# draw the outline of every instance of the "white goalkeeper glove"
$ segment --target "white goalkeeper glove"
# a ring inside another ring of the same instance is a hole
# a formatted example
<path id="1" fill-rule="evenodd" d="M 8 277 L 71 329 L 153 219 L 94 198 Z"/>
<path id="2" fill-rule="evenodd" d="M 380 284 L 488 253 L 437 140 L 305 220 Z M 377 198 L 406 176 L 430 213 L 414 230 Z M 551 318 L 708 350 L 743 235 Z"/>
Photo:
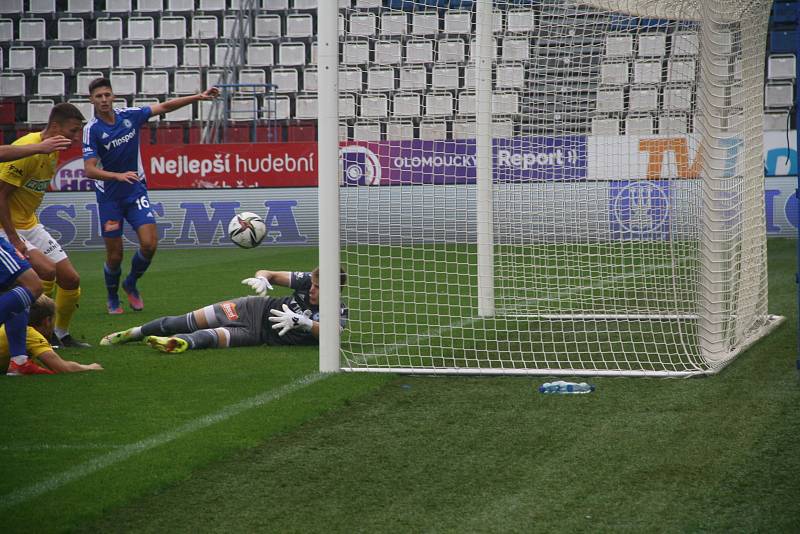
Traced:
<path id="1" fill-rule="evenodd" d="M 270 312 L 273 316 L 268 319 L 273 323 L 272 330 L 280 330 L 279 336 L 284 336 L 289 330 L 296 329 L 305 332 L 310 332 L 314 322 L 306 315 L 293 312 L 285 303 L 282 307 L 283 311 L 271 308 Z"/>
<path id="2" fill-rule="evenodd" d="M 242 279 L 242 283 L 251 287 L 255 293 L 262 297 L 266 296 L 268 290 L 272 290 L 274 288 L 267 279 L 267 278 L 260 276 L 258 277 Z"/>

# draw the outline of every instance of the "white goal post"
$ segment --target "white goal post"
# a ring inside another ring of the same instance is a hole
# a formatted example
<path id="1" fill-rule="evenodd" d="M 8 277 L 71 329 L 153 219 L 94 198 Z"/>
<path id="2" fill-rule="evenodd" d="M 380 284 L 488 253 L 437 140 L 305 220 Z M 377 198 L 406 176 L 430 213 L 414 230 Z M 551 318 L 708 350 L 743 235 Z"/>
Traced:
<path id="1" fill-rule="evenodd" d="M 784 319 L 768 313 L 762 150 L 764 65 L 769 0 L 583 0 L 347 0 L 318 2 L 319 203 L 320 207 L 320 370 L 456 374 L 683 376 L 716 373 Z M 347 328 L 338 330 L 339 298 L 350 308 Z M 346 287 L 339 288 L 339 266 L 348 272 Z"/>

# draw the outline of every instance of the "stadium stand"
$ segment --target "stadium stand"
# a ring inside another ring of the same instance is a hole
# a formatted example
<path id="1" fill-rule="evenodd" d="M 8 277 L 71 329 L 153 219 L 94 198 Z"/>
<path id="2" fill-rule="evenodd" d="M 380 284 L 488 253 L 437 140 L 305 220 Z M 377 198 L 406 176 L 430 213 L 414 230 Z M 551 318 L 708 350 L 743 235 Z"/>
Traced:
<path id="1" fill-rule="evenodd" d="M 195 92 L 219 79 L 219 66 L 235 43 L 220 40 L 232 36 L 241 13 L 239 0 L 11 0 L 2 2 L 0 24 L 0 128 L 6 143 L 25 124 L 40 123 L 43 109 L 49 102 L 72 101 L 90 115 L 91 107 L 85 99 L 88 81 L 98 76 L 111 76 L 121 106 Z M 596 102 L 594 116 L 573 121 L 576 133 L 613 134 L 692 130 L 699 39 L 690 27 L 667 32 L 658 27 L 634 37 L 623 25 L 599 42 L 588 37 L 572 48 L 558 40 L 567 24 L 578 36 L 585 21 L 569 17 L 558 2 L 507 2 L 493 13 L 497 62 L 494 73 L 496 130 L 515 134 L 547 131 L 541 114 L 557 112 L 566 123 L 573 119 L 567 109 L 578 100 Z M 412 2 L 405 0 L 339 0 L 340 11 L 342 116 L 348 121 L 341 132 L 364 139 L 459 138 L 470 134 L 474 126 L 474 2 L 467 0 Z M 246 39 L 240 82 L 277 85 L 269 110 L 256 111 L 258 128 L 230 130 L 229 140 L 249 135 L 269 139 L 310 139 L 315 135 L 316 99 L 316 0 L 260 0 L 260 8 L 244 15 Z M 766 127 L 785 129 L 794 101 L 797 4 L 779 1 L 774 4 L 770 21 L 765 95 Z M 155 131 L 184 129 L 181 136 L 154 134 L 153 140 L 194 138 L 207 107 L 197 105 L 161 121 Z M 265 106 L 266 96 L 234 95 L 232 122 L 251 119 L 253 107 Z M 531 69 L 547 71 L 548 87 L 527 87 Z M 397 121 L 370 122 L 389 117 Z"/>

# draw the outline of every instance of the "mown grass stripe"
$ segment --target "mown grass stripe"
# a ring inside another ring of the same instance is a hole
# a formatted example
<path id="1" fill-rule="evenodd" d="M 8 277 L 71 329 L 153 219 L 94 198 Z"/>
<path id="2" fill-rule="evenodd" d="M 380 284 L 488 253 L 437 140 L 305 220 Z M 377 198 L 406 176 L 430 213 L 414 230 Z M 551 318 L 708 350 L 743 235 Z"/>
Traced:
<path id="1" fill-rule="evenodd" d="M 71 482 L 85 477 L 102 469 L 126 460 L 135 455 L 165 444 L 194 432 L 227 420 L 248 410 L 268 404 L 330 375 L 319 373 L 313 373 L 299 378 L 278 388 L 262 393 L 226 407 L 216 412 L 190 421 L 172 430 L 143 439 L 87 461 L 41 482 L 14 491 L 0 498 L 0 510 L 9 508 L 59 488 Z"/>

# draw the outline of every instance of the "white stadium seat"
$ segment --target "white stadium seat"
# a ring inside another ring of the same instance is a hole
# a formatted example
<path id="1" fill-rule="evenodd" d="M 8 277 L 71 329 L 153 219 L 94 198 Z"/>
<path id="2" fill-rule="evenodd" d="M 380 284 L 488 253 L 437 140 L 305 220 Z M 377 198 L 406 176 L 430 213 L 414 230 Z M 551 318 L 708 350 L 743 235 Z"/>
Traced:
<path id="1" fill-rule="evenodd" d="M 278 50 L 278 64 L 282 66 L 302 66 L 306 64 L 306 50 L 305 43 L 301 42 L 280 42 Z"/>
<path id="2" fill-rule="evenodd" d="M 18 41 L 29 42 L 43 42 L 46 38 L 46 31 L 45 20 L 42 18 L 28 18 L 24 19 L 20 19 L 18 25 Z"/>
<path id="3" fill-rule="evenodd" d="M 65 75 L 61 72 L 57 72 L 43 71 L 38 74 L 37 79 L 37 96 L 65 96 Z"/>
<path id="4" fill-rule="evenodd" d="M 244 28 L 239 28 L 240 22 L 239 17 L 230 15 L 223 18 L 223 23 L 222 36 L 226 38 L 238 38 L 240 33 L 247 37 L 251 37 L 251 26 L 249 17 L 244 18 Z"/>
<path id="5" fill-rule="evenodd" d="M 295 118 L 302 120 L 312 120 L 317 118 L 318 114 L 317 103 L 317 99 L 316 95 L 298 95 L 295 100 Z"/>
<path id="6" fill-rule="evenodd" d="M 689 31 L 677 31 L 671 34 L 671 46 L 670 50 L 672 56 L 697 56 L 699 51 L 699 36 L 697 32 Z"/>
<path id="7" fill-rule="evenodd" d="M 274 48 L 272 43 L 256 42 L 251 42 L 246 52 L 246 65 L 251 66 L 270 66 L 274 65 Z"/>
<path id="8" fill-rule="evenodd" d="M 19 97 L 26 96 L 26 82 L 25 75 L 21 73 L 0 72 L 0 97 Z"/>
<path id="9" fill-rule="evenodd" d="M 501 47 L 501 57 L 502 61 L 526 61 L 530 59 L 529 39 L 526 37 L 507 37 L 503 39 Z"/>
<path id="10" fill-rule="evenodd" d="M 167 71 L 155 70 L 150 71 L 143 71 L 141 75 L 141 87 L 140 91 L 142 94 L 153 95 L 164 95 L 169 93 L 169 74 Z"/>
<path id="11" fill-rule="evenodd" d="M 105 5 L 105 12 L 114 13 L 130 13 L 132 10 L 132 5 L 131 0 L 106 0 Z"/>
<path id="12" fill-rule="evenodd" d="M 315 67 L 306 67 L 303 72 L 303 89 L 305 92 L 314 93 L 318 92 L 318 69 Z"/>
<path id="13" fill-rule="evenodd" d="M 622 88 L 602 88 L 597 90 L 597 100 L 596 109 L 600 112 L 609 113 L 624 112 L 624 92 Z"/>
<path id="14" fill-rule="evenodd" d="M 638 84 L 657 84 L 661 83 L 662 75 L 662 66 L 661 61 L 643 60 L 635 60 L 633 67 L 633 83 Z"/>
<path id="15" fill-rule="evenodd" d="M 360 116 L 363 118 L 384 118 L 388 116 L 388 107 L 389 103 L 387 95 L 383 94 L 364 94 L 361 96 L 360 109 Z"/>
<path id="16" fill-rule="evenodd" d="M 626 61 L 606 61 L 600 64 L 600 80 L 603 85 L 625 85 L 629 83 L 630 76 L 629 71 L 629 63 Z"/>
<path id="17" fill-rule="evenodd" d="M 452 38 L 439 40 L 437 47 L 437 63 L 464 63 L 466 56 L 466 45 L 464 41 L 460 39 L 453 39 Z"/>
<path id="18" fill-rule="evenodd" d="M 409 40 L 406 44 L 406 56 L 405 54 L 406 63 L 433 63 L 433 41 L 425 39 L 427 40 Z"/>
<path id="19" fill-rule="evenodd" d="M 430 117 L 448 117 L 454 114 L 453 94 L 447 92 L 441 93 L 429 93 L 425 95 L 425 116 Z"/>
<path id="20" fill-rule="evenodd" d="M 674 86 L 668 86 L 663 88 L 663 101 L 662 108 L 667 111 L 691 111 L 692 91 L 692 87 L 689 85 L 676 85 Z"/>
<path id="21" fill-rule="evenodd" d="M 156 68 L 174 68 L 178 67 L 178 49 L 176 44 L 158 44 L 151 47 L 151 59 L 150 66 Z"/>
<path id="22" fill-rule="evenodd" d="M 192 38 L 203 39 L 216 39 L 219 35 L 219 26 L 217 17 L 212 15 L 213 16 L 198 16 L 192 17 L 191 23 L 192 31 Z"/>
<path id="23" fill-rule="evenodd" d="M 118 58 L 117 66 L 124 69 L 133 68 L 144 68 L 146 64 L 145 55 L 146 57 L 145 47 L 142 45 L 121 45 L 118 49 Z"/>
<path id="24" fill-rule="evenodd" d="M 419 36 L 427 36 L 439 34 L 439 15 L 437 11 L 417 11 L 412 13 L 412 35 Z"/>
<path id="25" fill-rule="evenodd" d="M 421 95 L 417 93 L 396 93 L 393 98 L 392 107 L 392 116 L 397 117 L 402 117 L 406 118 L 411 117 L 415 118 L 421 116 Z"/>
<path id="26" fill-rule="evenodd" d="M 115 71 L 110 72 L 110 80 L 114 89 L 115 95 L 120 95 L 124 96 L 136 94 L 138 92 L 137 85 L 137 76 L 135 72 L 131 71 Z"/>
<path id="27" fill-rule="evenodd" d="M 353 127 L 353 140 L 366 141 L 381 141 L 381 127 L 380 123 L 366 122 L 356 122 Z"/>
<path id="28" fill-rule="evenodd" d="M 86 48 L 86 68 L 91 69 L 106 69 L 113 68 L 115 65 L 114 60 L 113 47 L 109 45 L 91 45 Z"/>
<path id="29" fill-rule="evenodd" d="M 535 28 L 535 17 L 533 9 L 511 9 L 507 12 L 506 19 L 506 28 L 508 33 L 532 33 Z"/>
<path id="30" fill-rule="evenodd" d="M 142 12 L 157 12 L 159 13 L 163 11 L 163 0 L 137 0 L 137 11 Z"/>
<path id="31" fill-rule="evenodd" d="M 76 73 L 76 94 L 83 95 L 89 95 L 88 88 L 89 84 L 95 79 L 104 76 L 104 73 L 100 71 L 89 70 Z"/>
<path id="32" fill-rule="evenodd" d="M 447 137 L 447 127 L 445 121 L 430 121 L 426 120 L 420 122 L 419 131 L 419 138 L 422 140 L 445 140 Z"/>
<path id="33" fill-rule="evenodd" d="M 265 88 L 266 80 L 266 72 L 262 69 L 245 68 L 239 71 L 239 84 L 255 84 L 251 87 L 243 87 L 239 88 L 239 91 L 244 93 L 249 92 L 263 93 Z"/>
<path id="34" fill-rule="evenodd" d="M 52 14 L 56 12 L 55 0 L 30 0 L 28 13 Z"/>
<path id="35" fill-rule="evenodd" d="M 402 12 L 386 12 L 381 13 L 381 21 L 380 36 L 402 36 L 407 34 L 408 19 L 406 14 Z"/>
<path id="36" fill-rule="evenodd" d="M 667 73 L 667 82 L 672 83 L 690 83 L 695 81 L 696 75 L 696 61 L 693 59 L 675 59 L 671 58 L 668 60 Z"/>
<path id="37" fill-rule="evenodd" d="M 310 37 L 314 34 L 313 23 L 313 17 L 309 14 L 291 14 L 286 17 L 286 36 L 294 38 L 305 38 Z"/>
<path id="38" fill-rule="evenodd" d="M 402 45 L 400 41 L 393 40 L 389 41 L 376 41 L 374 47 L 374 63 L 382 65 L 393 65 L 401 63 L 402 59 Z"/>
<path id="39" fill-rule="evenodd" d="M 0 42 L 7 43 L 11 43 L 14 39 L 14 23 L 13 19 L 5 18 L 0 18 Z"/>
<path id="40" fill-rule="evenodd" d="M 347 41 L 342 44 L 343 50 L 343 64 L 352 65 L 366 64 L 369 60 L 369 41 Z"/>
<path id="41" fill-rule="evenodd" d="M 412 122 L 404 121 L 389 121 L 387 124 L 386 133 L 386 137 L 388 141 L 403 140 L 412 140 L 414 137 L 414 125 Z"/>
<path id="42" fill-rule="evenodd" d="M 72 14 L 85 13 L 90 13 L 94 11 L 94 0 L 68 0 L 67 5 L 67 12 Z"/>
<path id="43" fill-rule="evenodd" d="M 619 135 L 620 127 L 620 122 L 618 118 L 612 117 L 597 116 L 592 118 L 591 129 L 592 135 L 601 136 L 606 136 Z"/>
<path id="44" fill-rule="evenodd" d="M 459 88 L 461 83 L 460 76 L 460 71 L 458 66 L 448 65 L 434 65 L 432 69 L 431 84 L 431 88 L 435 90 L 455 90 Z"/>
<path id="45" fill-rule="evenodd" d="M 399 71 L 399 88 L 402 90 L 425 90 L 427 87 L 427 71 L 425 67 L 420 65 L 418 66 L 411 65 L 401 67 Z"/>
<path id="46" fill-rule="evenodd" d="M 637 57 L 664 57 L 666 50 L 666 34 L 662 32 L 652 32 L 650 33 L 643 33 L 638 35 Z"/>
<path id="47" fill-rule="evenodd" d="M 37 124 L 47 124 L 49 116 L 51 110 L 55 104 L 55 101 L 51 99 L 33 99 L 28 101 L 27 106 L 27 122 Z"/>
<path id="48" fill-rule="evenodd" d="M 94 107 L 92 103 L 88 100 L 84 99 L 70 99 L 69 103 L 77 107 L 87 121 L 94 117 Z"/>
<path id="49" fill-rule="evenodd" d="M 522 64 L 516 63 L 504 64 L 502 63 L 497 65 L 496 70 L 496 88 L 522 88 L 525 84 L 525 70 Z"/>
<path id="50" fill-rule="evenodd" d="M 96 19 L 96 39 L 99 41 L 119 41 L 123 39 L 123 22 L 121 18 L 117 17 Z"/>
<path id="51" fill-rule="evenodd" d="M 278 15 L 259 15 L 255 17 L 254 26 L 254 38 L 276 38 L 282 36 L 281 17 Z"/>
<path id="52" fill-rule="evenodd" d="M 633 35 L 629 34 L 612 34 L 607 34 L 605 41 L 605 57 L 629 57 L 633 55 Z"/>
<path id="53" fill-rule="evenodd" d="M 8 70 L 34 70 L 37 68 L 36 59 L 36 48 L 29 46 L 11 46 L 8 51 Z"/>
<path id="54" fill-rule="evenodd" d="M 48 69 L 58 69 L 71 70 L 75 68 L 75 48 L 72 46 L 52 46 L 48 48 Z"/>
<path id="55" fill-rule="evenodd" d="M 160 19 L 159 26 L 159 38 L 167 40 L 183 40 L 187 37 L 186 24 L 186 18 L 179 16 L 165 16 Z"/>
<path id="56" fill-rule="evenodd" d="M 658 88 L 654 86 L 634 86 L 630 88 L 629 97 L 629 103 L 628 110 L 634 112 L 646 112 L 657 111 L 658 107 Z"/>
<path id="57" fill-rule="evenodd" d="M 201 72 L 198 70 L 190 70 L 176 70 L 173 75 L 174 83 L 174 93 L 179 94 L 192 94 L 203 90 Z"/>
<path id="58" fill-rule="evenodd" d="M 669 115 L 663 115 L 658 118 L 658 126 L 659 134 L 666 135 L 686 134 L 688 131 L 688 119 L 686 114 L 673 114 Z"/>
<path id="59" fill-rule="evenodd" d="M 353 13 L 349 19 L 349 35 L 356 37 L 371 37 L 375 35 L 377 31 L 377 17 L 375 13 Z"/>
<path id="60" fill-rule="evenodd" d="M 57 30 L 57 39 L 60 41 L 80 41 L 85 38 L 84 27 L 84 23 L 83 19 L 77 18 L 59 18 Z"/>
<path id="61" fill-rule="evenodd" d="M 142 40 L 151 41 L 155 39 L 155 21 L 153 17 L 147 16 L 142 16 L 138 17 L 130 17 L 127 22 L 128 34 L 128 40 Z"/>
<path id="62" fill-rule="evenodd" d="M 451 34 L 472 34 L 472 15 L 470 11 L 463 11 L 449 10 L 444 12 L 444 33 Z"/>
<path id="63" fill-rule="evenodd" d="M 371 67 L 367 73 L 367 86 L 368 90 L 373 92 L 390 91 L 394 91 L 396 88 L 396 76 L 395 69 L 391 67 Z"/>
<path id="64" fill-rule="evenodd" d="M 271 83 L 277 86 L 276 91 L 278 93 L 296 93 L 299 89 L 299 75 L 297 69 L 291 68 L 275 68 L 271 70 Z"/>
<path id="65" fill-rule="evenodd" d="M 206 44 L 202 43 L 200 44 L 186 44 L 183 48 L 183 66 L 188 67 L 206 67 L 210 66 L 210 47 Z"/>
<path id="66" fill-rule="evenodd" d="M 363 90 L 363 72 L 361 68 L 357 67 L 348 67 L 340 67 L 338 74 L 338 78 L 339 90 L 343 92 L 361 93 Z"/>
<path id="67" fill-rule="evenodd" d="M 652 135 L 654 132 L 653 121 L 653 117 L 649 115 L 632 115 L 625 118 L 625 130 L 627 135 Z"/>

